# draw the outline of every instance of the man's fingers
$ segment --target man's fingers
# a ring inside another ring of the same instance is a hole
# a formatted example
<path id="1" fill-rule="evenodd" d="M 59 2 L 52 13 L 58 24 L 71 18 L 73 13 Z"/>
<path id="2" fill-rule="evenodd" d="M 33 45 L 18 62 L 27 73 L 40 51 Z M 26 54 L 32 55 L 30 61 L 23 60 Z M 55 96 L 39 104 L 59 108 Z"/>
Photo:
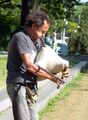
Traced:
<path id="1" fill-rule="evenodd" d="M 68 68 L 66 71 L 62 72 L 62 76 L 67 77 L 69 76 L 70 70 Z"/>
<path id="2" fill-rule="evenodd" d="M 68 73 L 66 73 L 62 75 L 62 78 L 67 77 L 71 74 Z"/>
<path id="3" fill-rule="evenodd" d="M 57 82 L 57 89 L 59 89 L 59 88 L 61 84 L 62 83 Z"/>

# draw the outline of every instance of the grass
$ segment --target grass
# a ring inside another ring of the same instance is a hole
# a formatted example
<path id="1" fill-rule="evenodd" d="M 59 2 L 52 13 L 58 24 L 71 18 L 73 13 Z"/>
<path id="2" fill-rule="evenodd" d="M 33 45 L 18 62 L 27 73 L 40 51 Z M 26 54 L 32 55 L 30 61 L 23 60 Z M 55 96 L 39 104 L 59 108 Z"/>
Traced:
<path id="1" fill-rule="evenodd" d="M 56 105 L 54 104 L 57 104 L 57 102 L 64 99 L 68 96 L 70 95 L 70 93 L 71 89 L 72 89 L 78 86 L 78 81 L 82 79 L 82 77 L 81 79 L 82 75 L 80 73 L 79 76 L 73 81 L 65 86 L 63 90 L 60 91 L 60 94 L 55 97 L 51 99 L 50 100 L 46 106 L 43 110 L 39 112 L 39 120 L 42 120 L 43 116 L 48 112 L 52 112 L 52 108 Z"/>
<path id="2" fill-rule="evenodd" d="M 88 73 L 88 63 L 82 70 L 82 72 L 72 81 L 65 86 L 64 89 L 61 90 L 59 95 L 58 95 L 55 97 L 51 99 L 50 100 L 47 105 L 43 110 L 39 112 L 39 120 L 42 120 L 43 116 L 46 116 L 44 115 L 48 112 L 54 111 L 52 109 L 55 105 L 55 103 L 56 105 L 58 101 L 63 100 L 68 96 L 70 95 L 72 89 L 78 87 L 79 85 L 79 81 L 82 80 L 83 77 L 85 73 Z"/>
<path id="3" fill-rule="evenodd" d="M 6 73 L 6 62 L 7 58 L 5 57 L 0 57 L 0 87 L 5 86 Z"/>

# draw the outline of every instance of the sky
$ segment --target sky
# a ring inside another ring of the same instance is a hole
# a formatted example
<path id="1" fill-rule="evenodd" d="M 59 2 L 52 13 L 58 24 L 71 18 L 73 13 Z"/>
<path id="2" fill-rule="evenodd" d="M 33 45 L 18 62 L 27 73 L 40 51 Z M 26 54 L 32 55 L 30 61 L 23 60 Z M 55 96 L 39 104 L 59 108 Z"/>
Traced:
<path id="1" fill-rule="evenodd" d="M 88 2 L 88 0 L 81 0 L 81 2 Z"/>

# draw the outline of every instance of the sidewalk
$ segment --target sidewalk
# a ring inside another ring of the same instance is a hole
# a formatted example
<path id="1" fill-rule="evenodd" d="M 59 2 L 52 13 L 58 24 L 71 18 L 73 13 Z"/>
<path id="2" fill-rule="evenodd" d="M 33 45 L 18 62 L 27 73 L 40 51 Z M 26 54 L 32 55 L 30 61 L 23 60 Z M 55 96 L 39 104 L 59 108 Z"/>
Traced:
<path id="1" fill-rule="evenodd" d="M 85 61 L 81 61 L 81 62 L 72 68 L 70 74 L 69 78 L 65 79 L 66 81 L 67 82 L 58 89 L 57 88 L 56 84 L 52 83 L 54 82 L 49 81 L 43 84 L 44 85 L 39 85 L 42 86 L 41 89 L 40 88 L 38 95 L 39 93 L 39 99 L 38 103 L 40 103 L 38 105 L 39 111 L 46 105 L 49 99 L 53 97 L 58 93 L 60 92 L 60 91 L 65 85 L 66 84 L 76 77 L 80 71 L 82 67 L 86 65 L 87 62 Z M 1 90 L 0 93 L 0 112 L 1 112 L 5 110 L 10 107 L 11 107 L 11 103 L 6 92 L 6 90 Z M 11 116 L 12 116 L 10 112 L 6 113 L 8 117 L 8 113 L 10 116 L 10 119 L 7 119 L 10 120 L 12 120 L 12 117 Z M 2 116 L 0 116 L 0 120 L 7 120 L 5 117 L 4 115 L 4 117 L 5 119 L 2 118 Z M 40 82 L 39 84 L 41 84 Z"/>

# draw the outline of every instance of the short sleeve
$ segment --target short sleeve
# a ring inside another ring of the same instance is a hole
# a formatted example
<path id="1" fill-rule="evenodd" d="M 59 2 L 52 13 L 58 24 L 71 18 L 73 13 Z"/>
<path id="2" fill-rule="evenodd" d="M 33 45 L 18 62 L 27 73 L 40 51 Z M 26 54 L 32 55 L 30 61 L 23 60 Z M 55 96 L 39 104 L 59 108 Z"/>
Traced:
<path id="1" fill-rule="evenodd" d="M 30 52 L 30 46 L 28 44 L 26 39 L 23 35 L 20 34 L 15 36 L 16 38 L 16 47 L 18 51 L 19 54 L 28 53 Z"/>

